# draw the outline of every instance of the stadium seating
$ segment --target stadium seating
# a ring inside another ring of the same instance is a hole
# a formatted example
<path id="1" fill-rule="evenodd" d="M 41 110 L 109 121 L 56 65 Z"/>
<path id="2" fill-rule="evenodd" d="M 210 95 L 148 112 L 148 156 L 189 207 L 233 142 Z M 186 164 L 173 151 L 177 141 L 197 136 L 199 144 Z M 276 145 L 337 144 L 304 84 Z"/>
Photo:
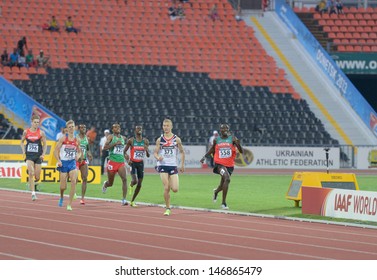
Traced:
<path id="1" fill-rule="evenodd" d="M 94 125 L 99 128 L 109 128 L 113 122 L 120 121 L 123 129 L 127 135 L 131 134 L 133 125 L 140 122 L 145 126 L 145 134 L 152 139 L 161 134 L 161 120 L 168 115 L 174 120 L 175 132 L 180 135 L 185 143 L 190 144 L 206 143 L 211 130 L 216 129 L 221 122 L 228 122 L 235 134 L 248 144 L 289 145 L 306 144 L 310 145 L 337 144 L 326 132 L 323 126 L 310 110 L 304 100 L 294 98 L 289 94 L 272 94 L 268 87 L 258 87 L 242 86 L 238 80 L 211 79 L 207 73 L 178 72 L 174 66 L 125 65 L 109 64 L 70 63 L 68 69 L 50 69 L 48 75 L 32 75 L 30 81 L 15 81 L 15 85 L 65 119 L 73 118 L 78 122 Z"/>
<path id="2" fill-rule="evenodd" d="M 333 45 L 332 51 L 347 52 L 375 52 L 375 48 L 373 46 L 377 45 L 377 7 L 360 8 L 350 7 L 344 7 L 344 14 L 330 14 L 325 13 L 321 15 L 312 9 L 303 9 L 295 8 L 295 11 L 301 19 L 308 18 L 312 18 L 314 21 L 306 20 L 302 21 L 307 24 L 311 23 L 307 28 L 312 29 L 311 25 L 319 25 L 327 35 L 328 40 L 322 44 L 326 48 L 326 42 L 331 42 Z M 338 41 L 338 39 L 347 39 L 347 41 Z"/>
<path id="3" fill-rule="evenodd" d="M 243 85 L 250 85 L 271 86 L 272 92 L 291 93 L 298 97 L 293 88 L 280 72 L 272 58 L 268 56 L 254 36 L 251 27 L 246 27 L 244 23 L 235 21 L 231 5 L 226 0 L 198 1 L 193 1 L 193 6 L 186 5 L 186 19 L 173 21 L 167 16 L 167 11 L 171 1 L 127 1 L 127 5 L 122 1 L 79 1 L 69 4 L 58 1 L 52 1 L 45 3 L 41 10 L 30 12 L 29 1 L 22 0 L 15 3 L 4 3 L 3 14 L 8 10 L 12 10 L 12 16 L 2 18 L 2 28 L 5 32 L 3 40 L 5 47 L 11 49 L 21 36 L 27 36 L 30 46 L 36 50 L 43 49 L 47 55 L 51 55 L 52 67 L 65 68 L 69 62 L 146 64 L 151 65 L 178 65 L 178 70 L 188 72 L 192 71 L 207 72 L 214 78 L 240 79 Z M 72 16 L 76 25 L 82 30 L 79 34 L 55 33 L 41 30 L 39 26 L 48 21 L 51 15 L 55 15 L 61 26 L 68 15 Z M 208 15 L 210 7 L 217 2 L 221 21 L 212 22 Z M 261 70 L 263 77 L 253 77 L 250 73 Z M 40 1 L 32 0 L 32 6 L 38 6 Z M 9 80 L 15 75 L 8 75 Z M 232 63 L 232 68 L 226 65 Z M 23 19 L 21 24 L 19 18 Z"/>
<path id="4" fill-rule="evenodd" d="M 114 121 L 120 121 L 127 134 L 131 133 L 132 125 L 139 122 L 145 125 L 146 135 L 152 139 L 161 133 L 161 123 L 163 116 L 173 117 L 175 131 L 188 144 L 206 143 L 208 135 L 222 122 L 229 122 L 233 131 L 247 144 L 282 145 L 326 145 L 339 143 L 327 134 L 323 126 L 285 78 L 285 73 L 265 51 L 253 34 L 253 30 L 242 22 L 235 21 L 231 5 L 225 0 L 192 0 L 193 7 L 185 3 L 186 19 L 173 21 L 166 15 L 170 1 L 156 0 L 144 1 L 128 0 L 126 5 L 124 1 L 77 0 L 69 3 L 62 1 L 21 0 L 14 4 L 4 3 L 3 14 L 12 9 L 13 14 L 0 19 L 0 29 L 5 32 L 1 39 L 4 46 L 10 49 L 23 36 L 27 36 L 29 47 L 35 49 L 34 53 L 41 49 L 51 56 L 52 68 L 43 73 L 30 69 L 7 69 L 7 78 L 33 98 L 65 119 L 73 119 L 101 129 L 108 128 Z M 75 25 L 82 30 L 78 34 L 56 33 L 41 30 L 40 25 L 48 21 L 50 16 L 55 14 L 61 26 L 68 15 L 72 16 Z M 207 13 L 213 4 L 217 2 L 221 21 L 211 21 Z"/>

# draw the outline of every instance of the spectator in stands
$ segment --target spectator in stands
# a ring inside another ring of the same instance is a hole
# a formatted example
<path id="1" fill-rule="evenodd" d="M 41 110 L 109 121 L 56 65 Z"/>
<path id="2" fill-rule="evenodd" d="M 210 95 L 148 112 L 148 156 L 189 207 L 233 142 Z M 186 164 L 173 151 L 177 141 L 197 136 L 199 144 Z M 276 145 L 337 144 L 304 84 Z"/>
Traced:
<path id="1" fill-rule="evenodd" d="M 73 26 L 73 22 L 70 15 L 69 17 L 68 15 L 67 21 L 65 23 L 65 29 L 68 33 L 73 32 L 77 34 L 78 33 L 78 29 Z"/>
<path id="2" fill-rule="evenodd" d="M 242 21 L 242 12 L 241 7 L 242 6 L 238 5 L 237 10 L 235 12 L 235 17 L 236 21 Z"/>
<path id="3" fill-rule="evenodd" d="M 37 61 L 36 61 L 32 52 L 32 49 L 30 49 L 29 48 L 28 53 L 26 56 L 26 63 L 28 66 L 29 67 L 37 67 Z"/>
<path id="4" fill-rule="evenodd" d="M 318 12 L 322 15 L 323 13 L 327 12 L 326 6 L 326 2 L 323 0 L 321 0 L 317 5 L 315 9 Z"/>
<path id="5" fill-rule="evenodd" d="M 333 4 L 332 0 L 327 0 L 326 3 L 326 12 L 328 12 L 330 14 L 332 6 L 333 6 Z"/>
<path id="6" fill-rule="evenodd" d="M 171 20 L 175 20 L 176 19 L 178 15 L 177 10 L 174 4 L 173 6 L 169 7 L 168 12 L 168 14 Z"/>
<path id="7" fill-rule="evenodd" d="M 101 166 L 101 175 L 104 174 L 104 170 L 105 164 L 109 155 L 109 151 L 107 150 L 103 150 L 103 148 L 106 142 L 107 138 L 110 133 L 111 132 L 107 129 L 105 130 L 104 131 L 104 135 L 100 140 L 99 146 L 100 150 Z"/>
<path id="8" fill-rule="evenodd" d="M 333 14 L 337 14 L 336 4 L 335 4 L 334 0 L 330 0 L 330 4 L 331 2 L 329 9 L 328 7 L 329 15 Z"/>
<path id="9" fill-rule="evenodd" d="M 29 67 L 29 66 L 26 62 L 26 58 L 23 52 L 23 51 L 19 54 L 18 59 L 18 67 Z"/>
<path id="10" fill-rule="evenodd" d="M 217 4 L 214 4 L 210 10 L 210 15 L 209 13 L 210 18 L 214 21 L 216 20 L 220 20 L 219 14 L 218 13 Z"/>
<path id="11" fill-rule="evenodd" d="M 51 22 L 49 23 L 49 27 L 46 29 L 53 32 L 60 32 L 60 28 L 58 23 L 55 17 L 56 16 L 52 16 Z"/>
<path id="12" fill-rule="evenodd" d="M 337 12 L 337 14 L 344 14 L 343 8 L 343 4 L 341 0 L 336 0 L 335 5 Z"/>
<path id="13" fill-rule="evenodd" d="M 64 135 L 68 133 L 68 131 L 65 127 L 61 127 L 60 131 L 56 136 L 56 141 L 57 141 Z"/>
<path id="14" fill-rule="evenodd" d="M 208 150 L 213 146 L 214 142 L 215 139 L 219 136 L 218 131 L 214 130 L 216 131 L 213 131 L 213 135 L 209 138 L 208 146 Z M 209 155 L 209 165 L 212 169 L 214 166 L 214 159 L 212 155 Z"/>
<path id="15" fill-rule="evenodd" d="M 10 60 L 8 52 L 7 54 L 7 49 L 4 49 L 4 50 L 1 56 L 1 65 L 4 66 L 9 66 Z"/>
<path id="16" fill-rule="evenodd" d="M 96 129 L 95 126 L 91 126 L 90 130 L 87 131 L 86 135 L 88 138 L 89 144 L 89 148 L 92 155 L 94 156 L 94 146 L 97 135 Z"/>
<path id="17" fill-rule="evenodd" d="M 10 56 L 10 60 L 9 65 L 10 67 L 17 66 L 18 66 L 18 61 L 19 55 L 17 51 L 17 47 L 16 49 L 15 47 L 13 52 Z"/>
<path id="18" fill-rule="evenodd" d="M 45 68 L 50 67 L 50 57 L 44 55 L 44 54 L 43 50 L 40 50 L 40 52 L 38 56 L 36 58 L 37 63 L 38 67 L 42 67 Z"/>
<path id="19" fill-rule="evenodd" d="M 28 50 L 27 41 L 25 36 L 23 37 L 18 41 L 17 46 L 17 50 L 19 54 L 23 53 L 24 55 L 25 53 L 24 47 L 27 51 Z"/>
<path id="20" fill-rule="evenodd" d="M 177 12 L 177 16 L 178 14 L 179 19 L 181 19 L 181 20 L 185 18 L 185 12 L 183 6 L 180 4 L 179 4 L 176 10 Z"/>
<path id="21" fill-rule="evenodd" d="M 270 5 L 270 1 L 268 0 L 262 0 L 262 11 L 265 12 L 269 6 Z"/>

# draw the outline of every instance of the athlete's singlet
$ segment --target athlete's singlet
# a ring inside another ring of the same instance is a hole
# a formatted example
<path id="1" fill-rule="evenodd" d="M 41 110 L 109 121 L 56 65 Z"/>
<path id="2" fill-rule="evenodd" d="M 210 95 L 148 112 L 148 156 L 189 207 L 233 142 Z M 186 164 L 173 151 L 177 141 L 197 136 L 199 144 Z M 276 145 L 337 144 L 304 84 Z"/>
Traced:
<path id="1" fill-rule="evenodd" d="M 173 166 L 177 167 L 178 165 L 178 161 L 177 157 L 178 153 L 177 141 L 176 140 L 177 136 L 173 135 L 170 139 L 165 138 L 162 134 L 160 140 L 160 148 L 159 155 L 163 156 L 163 161 L 157 161 L 157 166 Z"/>
<path id="2" fill-rule="evenodd" d="M 236 148 L 233 144 L 233 138 L 232 136 L 228 136 L 228 137 L 224 139 L 220 137 L 216 137 L 216 142 L 214 158 L 214 162 L 217 164 L 222 165 L 226 167 L 234 167 L 234 165 L 236 154 Z"/>
<path id="3" fill-rule="evenodd" d="M 110 144 L 114 144 L 119 141 L 121 141 L 121 144 L 115 146 L 109 149 L 109 160 L 115 162 L 124 162 L 125 160 L 124 155 L 125 141 L 123 137 L 122 136 L 118 137 L 117 138 L 114 134 L 112 140 L 110 143 Z"/>
<path id="4" fill-rule="evenodd" d="M 42 149 L 41 132 L 39 128 L 34 132 L 29 129 L 27 129 L 25 138 L 26 140 L 25 152 L 27 158 L 33 158 L 42 156 L 43 151 Z"/>
<path id="5" fill-rule="evenodd" d="M 133 142 L 130 152 L 130 160 L 133 162 L 142 162 L 144 158 L 145 152 L 145 146 L 144 137 L 139 143 L 134 137 Z"/>
<path id="6" fill-rule="evenodd" d="M 78 148 L 77 142 L 75 137 L 73 140 L 69 140 L 68 136 L 66 136 L 62 144 L 62 146 L 60 150 L 60 159 L 62 162 L 65 161 L 70 161 L 75 160 Z"/>
<path id="7" fill-rule="evenodd" d="M 87 136 L 84 136 L 83 140 L 78 134 L 77 139 L 78 139 L 82 154 L 82 159 L 85 161 L 87 158 L 87 150 L 89 143 Z"/>

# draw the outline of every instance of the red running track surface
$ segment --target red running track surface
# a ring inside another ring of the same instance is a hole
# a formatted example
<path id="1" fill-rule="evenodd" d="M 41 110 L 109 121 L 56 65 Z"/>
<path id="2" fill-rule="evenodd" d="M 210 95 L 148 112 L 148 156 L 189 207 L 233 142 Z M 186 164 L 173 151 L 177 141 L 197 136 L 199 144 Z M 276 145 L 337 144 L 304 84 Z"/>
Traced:
<path id="1" fill-rule="evenodd" d="M 30 193 L 0 190 L 0 259 L 5 260 L 34 259 L 42 260 L 75 259 L 83 260 L 106 259 L 119 260 L 124 259 L 157 260 L 231 260 L 236 259 L 259 260 L 312 260 L 335 259 L 339 260 L 350 259 L 377 259 L 377 230 L 365 228 L 249 216 L 225 213 L 182 209 L 173 209 L 171 216 L 163 216 L 164 209 L 160 207 L 144 206 L 134 208 L 103 200 L 87 200 L 86 206 L 81 206 L 77 199 L 73 205 L 73 211 L 67 211 L 65 207 L 57 207 L 58 196 L 38 194 L 38 201 L 32 202 Z"/>

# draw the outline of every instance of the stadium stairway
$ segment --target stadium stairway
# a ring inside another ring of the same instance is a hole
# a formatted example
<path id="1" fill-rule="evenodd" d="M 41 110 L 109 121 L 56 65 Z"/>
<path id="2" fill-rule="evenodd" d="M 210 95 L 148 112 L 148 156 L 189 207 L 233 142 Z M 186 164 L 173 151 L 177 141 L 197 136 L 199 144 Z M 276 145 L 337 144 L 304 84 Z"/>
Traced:
<path id="1" fill-rule="evenodd" d="M 264 17 L 245 17 L 246 24 L 251 25 L 255 31 L 255 35 L 261 43 L 269 55 L 275 59 L 279 68 L 283 68 L 287 74 L 287 78 L 298 92 L 308 103 L 310 110 L 321 120 L 325 127 L 332 137 L 339 140 L 339 143 L 345 145 L 369 145 L 376 144 L 376 139 L 350 106 L 340 95 L 337 89 L 332 85 L 327 77 L 323 74 L 321 69 L 314 63 L 299 42 L 293 38 L 292 33 L 288 30 L 275 12 L 267 12 Z M 266 32 L 273 41 L 266 39 Z M 289 63 L 283 62 L 285 57 Z M 273 44 L 279 47 L 274 49 Z M 305 85 L 309 86 L 305 91 Z"/>

